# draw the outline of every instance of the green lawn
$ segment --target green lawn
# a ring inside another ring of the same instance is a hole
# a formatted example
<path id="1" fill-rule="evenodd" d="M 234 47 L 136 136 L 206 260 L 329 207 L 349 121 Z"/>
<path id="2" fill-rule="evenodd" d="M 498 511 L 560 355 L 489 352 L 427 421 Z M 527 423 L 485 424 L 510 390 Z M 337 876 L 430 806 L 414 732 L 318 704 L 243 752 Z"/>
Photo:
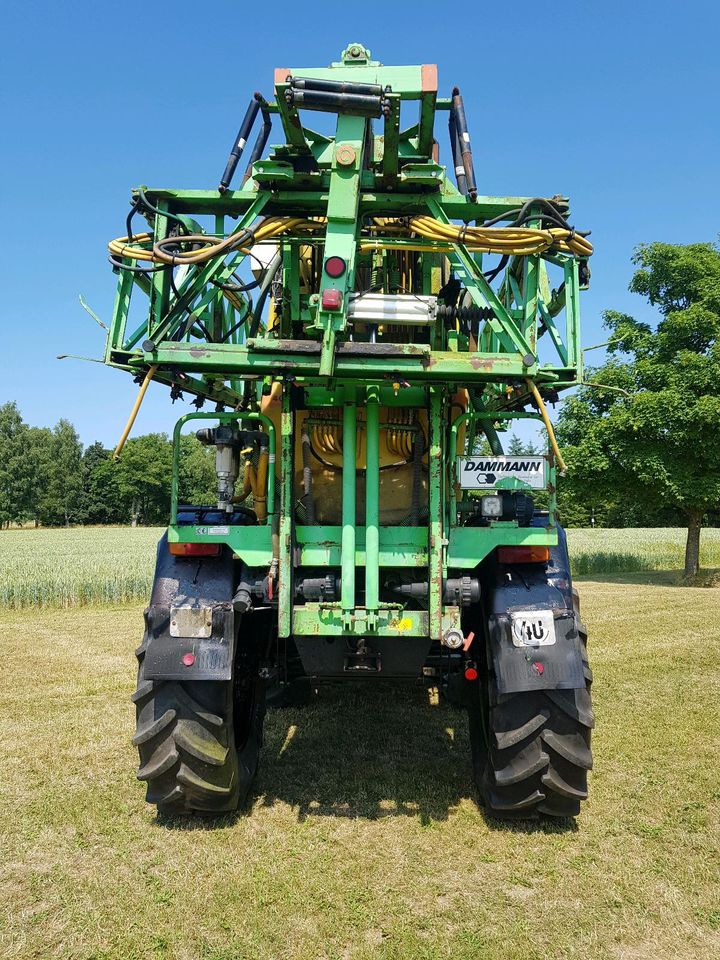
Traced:
<path id="1" fill-rule="evenodd" d="M 585 581 L 581 590 L 595 671 L 596 737 L 591 797 L 574 829 L 567 824 L 509 828 L 484 819 L 473 790 L 464 715 L 446 706 L 431 706 L 425 692 L 375 688 L 328 689 L 313 707 L 270 713 L 262 766 L 251 810 L 234 820 L 159 823 L 134 776 L 133 717 L 128 697 L 134 685 L 133 651 L 141 632 L 141 606 L 0 612 L 3 637 L 0 860 L 0 956 L 7 958 L 227 960 L 362 960 L 399 958 L 437 960 L 714 960 L 720 955 L 720 809 L 718 711 L 720 680 L 717 590 Z"/>
<path id="2" fill-rule="evenodd" d="M 13 530 L 0 532 L 0 607 L 73 606 L 144 601 L 150 593 L 156 544 L 162 532 L 161 528 L 135 528 L 96 527 L 63 529 Z M 660 527 L 656 529 L 593 530 L 573 529 L 568 531 L 572 562 L 577 575 L 667 570 L 681 572 L 683 564 L 685 530 Z M 720 568 L 720 528 L 708 528 L 702 534 L 701 562 L 704 568 Z"/>

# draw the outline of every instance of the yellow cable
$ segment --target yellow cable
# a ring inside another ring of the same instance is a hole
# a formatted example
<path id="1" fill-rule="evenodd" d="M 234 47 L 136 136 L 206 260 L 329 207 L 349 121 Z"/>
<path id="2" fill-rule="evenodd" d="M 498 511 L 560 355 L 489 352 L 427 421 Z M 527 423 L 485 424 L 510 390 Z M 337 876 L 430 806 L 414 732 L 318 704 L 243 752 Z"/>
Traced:
<path id="1" fill-rule="evenodd" d="M 269 454 L 267 447 L 262 447 L 259 453 L 257 473 L 255 477 L 255 487 L 253 490 L 254 506 L 257 519 L 259 523 L 264 523 L 267 518 L 267 496 L 268 476 Z"/>
<path id="2" fill-rule="evenodd" d="M 410 227 L 416 233 L 428 239 L 441 242 L 464 243 L 470 249 L 482 252 L 518 255 L 527 255 L 541 253 L 551 248 L 583 257 L 590 256 L 594 250 L 591 244 L 584 236 L 564 228 L 555 228 L 543 229 L 528 227 L 474 227 L 443 223 L 430 216 L 417 216 L 410 219 Z"/>
<path id="3" fill-rule="evenodd" d="M 111 255 L 117 258 L 126 258 L 138 261 L 165 263 L 169 265 L 195 264 L 204 263 L 211 259 L 234 251 L 245 253 L 256 243 L 266 241 L 290 230 L 316 230 L 324 227 L 324 222 L 298 217 L 269 217 L 262 221 L 254 229 L 250 242 L 243 230 L 232 234 L 222 239 L 208 234 L 190 234 L 181 238 L 175 237 L 158 241 L 150 250 L 137 245 L 152 243 L 153 237 L 148 233 L 135 235 L 131 245 L 128 237 L 120 237 L 110 241 L 108 248 Z M 201 245 L 199 249 L 169 253 L 165 250 L 165 246 L 180 241 L 197 245 Z"/>
<path id="4" fill-rule="evenodd" d="M 504 227 L 461 226 L 443 223 L 430 216 L 414 216 L 409 221 L 410 231 L 426 239 L 442 245 L 462 243 L 471 251 L 523 256 L 541 253 L 551 248 L 580 257 L 589 257 L 593 252 L 592 244 L 582 235 L 564 228 Z M 109 252 L 116 258 L 173 265 L 204 263 L 213 258 L 232 252 L 246 253 L 253 244 L 269 240 L 289 231 L 313 231 L 325 228 L 325 218 L 280 217 L 275 216 L 267 218 L 254 227 L 251 242 L 242 230 L 221 239 L 207 234 L 191 234 L 182 238 L 182 242 L 193 244 L 200 249 L 169 253 L 164 249 L 168 244 L 177 243 L 180 238 L 169 238 L 159 241 L 149 248 L 153 241 L 152 233 L 135 234 L 131 245 L 127 237 L 116 238 L 109 243 Z M 401 223 L 376 218 L 375 229 L 407 236 L 409 230 Z M 361 238 L 361 250 L 386 249 L 382 240 Z M 425 248 L 408 246 L 403 252 Z"/>
<path id="5" fill-rule="evenodd" d="M 563 458 L 558 445 L 552 424 L 548 415 L 546 407 L 538 389 L 532 379 L 526 378 L 526 383 L 532 394 L 535 400 L 547 431 L 550 444 L 558 466 L 562 476 L 567 472 L 567 466 Z"/>
<path id="6" fill-rule="evenodd" d="M 113 460 L 117 460 L 132 429 L 146 391 L 158 368 L 158 365 L 152 365 L 148 370 L 143 381 L 123 432 L 120 438 L 113 454 Z"/>

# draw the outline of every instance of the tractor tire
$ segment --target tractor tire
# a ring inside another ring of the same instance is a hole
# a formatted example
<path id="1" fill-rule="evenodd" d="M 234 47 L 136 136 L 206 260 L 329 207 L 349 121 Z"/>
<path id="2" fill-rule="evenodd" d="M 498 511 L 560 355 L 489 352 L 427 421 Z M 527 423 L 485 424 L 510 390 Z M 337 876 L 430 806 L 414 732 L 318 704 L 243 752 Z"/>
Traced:
<path id="1" fill-rule="evenodd" d="M 541 690 L 508 694 L 497 694 L 491 674 L 487 680 L 488 708 L 477 707 L 470 711 L 470 730 L 475 777 L 488 813 L 497 819 L 530 819 L 542 814 L 552 817 L 569 818 L 579 814 L 581 802 L 588 797 L 587 774 L 592 767 L 591 732 L 594 725 L 590 691 L 592 675 L 584 653 L 585 689 Z M 580 632 L 584 651 L 586 638 L 583 628 Z"/>
<path id="2" fill-rule="evenodd" d="M 136 652 L 139 663 L 137 687 L 132 699 L 136 706 L 137 725 L 133 742 L 141 755 L 137 778 L 146 782 L 146 800 L 157 806 L 159 814 L 171 816 L 194 813 L 221 814 L 234 811 L 245 802 L 257 770 L 264 714 L 264 688 L 261 681 L 242 675 L 230 681 L 190 681 L 145 679 L 143 666 L 145 647 L 141 646 Z"/>

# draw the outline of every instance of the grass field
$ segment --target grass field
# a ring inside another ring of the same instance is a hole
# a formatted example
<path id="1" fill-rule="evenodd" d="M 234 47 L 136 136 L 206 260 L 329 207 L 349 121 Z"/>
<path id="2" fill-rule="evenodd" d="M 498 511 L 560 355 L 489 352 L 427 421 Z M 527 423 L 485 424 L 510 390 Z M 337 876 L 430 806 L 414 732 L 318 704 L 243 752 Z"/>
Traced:
<path id="1" fill-rule="evenodd" d="M 270 713 L 263 760 L 251 811 L 235 819 L 181 824 L 158 821 L 134 778 L 133 719 L 129 696 L 134 684 L 133 650 L 140 636 L 141 606 L 0 612 L 3 639 L 0 858 L 0 956 L 5 960 L 160 960 L 472 960 L 715 960 L 720 954 L 720 785 L 718 780 L 720 664 L 717 636 L 718 591 L 596 581 L 582 584 L 583 613 L 590 630 L 597 723 L 591 797 L 577 823 L 508 828 L 486 820 L 475 801 L 464 715 L 446 706 L 431 706 L 422 691 L 352 690 L 345 701 L 332 689 L 308 709 Z"/>
<path id="2" fill-rule="evenodd" d="M 150 594 L 156 544 L 162 532 L 160 528 L 127 528 L 97 527 L 48 530 L 13 530 L 0 532 L 0 607 L 71 606 L 142 601 Z M 575 574 L 586 575 L 666 570 L 681 571 L 683 563 L 685 530 L 665 528 L 661 529 L 588 530 L 576 529 L 567 531 Z M 704 568 L 720 568 L 720 528 L 708 528 L 702 534 L 701 563 Z"/>

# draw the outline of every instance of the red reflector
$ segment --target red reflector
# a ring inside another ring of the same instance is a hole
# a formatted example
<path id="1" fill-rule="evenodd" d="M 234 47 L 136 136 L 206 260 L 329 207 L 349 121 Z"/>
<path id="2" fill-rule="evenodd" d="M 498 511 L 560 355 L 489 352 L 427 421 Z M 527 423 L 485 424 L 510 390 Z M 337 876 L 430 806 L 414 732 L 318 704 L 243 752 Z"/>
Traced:
<path id="1" fill-rule="evenodd" d="M 339 289 L 329 288 L 322 292 L 321 305 L 323 310 L 336 311 L 341 310 L 342 300 L 342 293 Z"/>
<path id="2" fill-rule="evenodd" d="M 476 668 L 471 666 L 467 666 L 464 672 L 465 678 L 468 681 L 473 681 L 477 680 L 478 676 L 478 672 Z"/>
<path id="3" fill-rule="evenodd" d="M 333 278 L 338 278 L 343 275 L 346 269 L 346 263 L 344 259 L 338 256 L 331 256 L 325 261 L 324 268 L 326 273 Z"/>
<path id="4" fill-rule="evenodd" d="M 195 655 L 192 653 L 186 653 L 182 658 L 182 663 L 186 666 L 192 666 L 196 659 Z"/>
<path id="5" fill-rule="evenodd" d="M 169 553 L 174 556 L 218 556 L 220 552 L 221 544 L 217 543 L 169 543 Z"/>
<path id="6" fill-rule="evenodd" d="M 550 552 L 548 547 L 538 546 L 506 546 L 497 548 L 497 558 L 500 563 L 511 564 L 538 563 L 544 563 L 549 561 Z"/>

